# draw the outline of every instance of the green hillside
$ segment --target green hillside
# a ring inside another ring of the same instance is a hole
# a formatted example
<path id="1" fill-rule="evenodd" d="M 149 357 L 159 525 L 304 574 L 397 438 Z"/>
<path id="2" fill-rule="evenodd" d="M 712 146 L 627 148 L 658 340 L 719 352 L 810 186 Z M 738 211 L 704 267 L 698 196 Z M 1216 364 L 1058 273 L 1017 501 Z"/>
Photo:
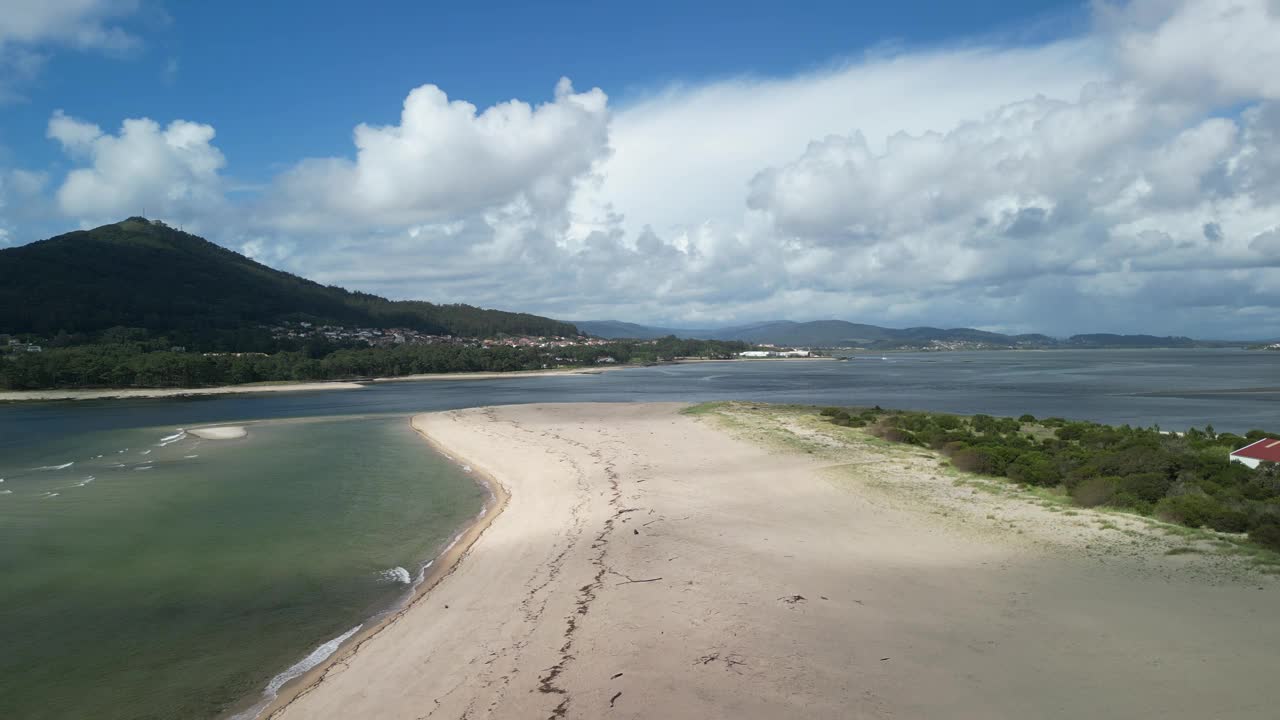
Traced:
<path id="1" fill-rule="evenodd" d="M 199 346 L 205 340 L 257 326 L 289 320 L 360 327 L 403 327 L 431 333 L 486 337 L 502 334 L 577 335 L 573 325 L 533 315 L 479 309 L 465 305 L 439 305 L 423 302 L 394 302 L 377 296 L 326 286 L 271 268 L 201 238 L 138 216 L 125 221 L 0 251 L 0 333 L 30 333 L 47 337 L 60 333 L 93 335 L 114 327 L 142 328 Z"/>

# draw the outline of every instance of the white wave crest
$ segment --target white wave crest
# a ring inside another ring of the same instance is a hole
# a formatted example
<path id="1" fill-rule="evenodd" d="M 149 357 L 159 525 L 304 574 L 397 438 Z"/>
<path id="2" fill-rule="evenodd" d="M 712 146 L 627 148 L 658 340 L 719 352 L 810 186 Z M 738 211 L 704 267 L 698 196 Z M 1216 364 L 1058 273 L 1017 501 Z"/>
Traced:
<path id="1" fill-rule="evenodd" d="M 282 673 L 273 678 L 266 688 L 268 692 L 274 694 L 286 683 L 318 665 L 334 653 L 340 645 L 361 629 L 363 624 L 356 626 L 339 636 L 319 646 L 303 659 Z"/>
<path id="2" fill-rule="evenodd" d="M 77 487 L 82 487 L 92 482 L 96 479 L 96 476 L 89 476 L 85 478 L 79 483 L 77 483 Z"/>
<path id="3" fill-rule="evenodd" d="M 398 566 L 381 571 L 380 575 L 383 580 L 407 585 L 411 583 L 412 579 L 409 572 L 403 567 Z"/>
<path id="4" fill-rule="evenodd" d="M 13 491 L 5 489 L 7 490 L 0 490 L 0 495 L 3 495 L 12 494 L 12 492 Z"/>
<path id="5" fill-rule="evenodd" d="M 321 663 L 330 656 L 348 639 L 362 628 L 362 624 L 351 629 L 339 636 L 319 646 L 303 659 L 283 672 L 275 676 L 268 684 L 264 691 L 264 699 L 249 709 L 234 716 L 230 720 L 255 720 L 277 695 L 280 688 L 290 681 L 304 674 Z"/>
<path id="6" fill-rule="evenodd" d="M 192 454 L 190 455 L 186 455 L 185 454 L 184 459 L 192 459 L 197 458 L 200 456 L 197 454 Z"/>
<path id="7" fill-rule="evenodd" d="M 145 455 L 149 455 L 152 451 L 149 449 L 147 450 L 141 451 L 140 454 Z"/>
<path id="8" fill-rule="evenodd" d="M 38 467 L 33 470 L 40 471 L 44 471 L 61 470 L 66 469 L 74 465 L 74 461 L 59 465 L 44 466 Z"/>
<path id="9" fill-rule="evenodd" d="M 144 471 L 153 469 L 153 466 L 139 466 L 134 468 L 135 471 Z"/>

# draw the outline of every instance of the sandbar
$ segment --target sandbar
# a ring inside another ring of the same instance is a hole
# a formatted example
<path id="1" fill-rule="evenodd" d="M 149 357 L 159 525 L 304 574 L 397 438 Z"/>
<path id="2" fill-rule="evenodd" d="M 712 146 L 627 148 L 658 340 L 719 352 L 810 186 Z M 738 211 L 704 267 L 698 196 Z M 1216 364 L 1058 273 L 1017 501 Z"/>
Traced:
<path id="1" fill-rule="evenodd" d="M 242 426 L 221 426 L 213 427 L 195 428 L 188 430 L 189 433 L 203 439 L 210 440 L 221 440 L 238 439 L 246 437 L 248 433 L 246 428 Z"/>
<path id="2" fill-rule="evenodd" d="M 311 382 L 307 383 L 271 383 L 223 386 L 203 388 L 140 388 L 21 390 L 0 391 L 0 402 L 15 401 L 94 400 L 113 399 L 169 398 L 193 396 L 264 393 L 278 393 L 361 389 L 362 385 L 352 382 Z"/>

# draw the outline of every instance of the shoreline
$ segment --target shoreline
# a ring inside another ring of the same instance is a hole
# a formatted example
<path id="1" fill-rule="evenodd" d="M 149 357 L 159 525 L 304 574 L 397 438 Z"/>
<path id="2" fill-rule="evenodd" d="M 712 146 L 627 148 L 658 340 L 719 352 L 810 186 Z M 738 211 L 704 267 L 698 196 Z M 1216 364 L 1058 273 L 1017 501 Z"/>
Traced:
<path id="1" fill-rule="evenodd" d="M 362 389 L 362 385 L 349 381 L 326 381 L 298 383 L 272 382 L 260 384 L 230 385 L 201 388 L 139 388 L 12 390 L 0 391 L 0 404 L 7 403 L 100 400 L 171 398 L 263 393 L 276 393 Z"/>
<path id="2" fill-rule="evenodd" d="M 0 405 L 7 403 L 171 398 L 266 393 L 313 392 L 336 390 L 359 390 L 371 385 L 399 382 L 490 380 L 532 377 L 581 376 L 599 375 L 605 372 L 644 366 L 638 365 L 615 365 L 611 366 L 500 372 L 486 371 L 424 374 L 355 380 L 342 380 L 307 382 L 269 382 L 239 385 L 227 385 L 203 388 L 133 388 L 0 390 Z M 681 364 L 685 361 L 677 361 L 669 364 Z"/>
<path id="3" fill-rule="evenodd" d="M 493 476 L 474 466 L 469 474 L 490 493 L 480 512 L 466 525 L 458 531 L 440 553 L 424 563 L 424 576 L 411 590 L 409 596 L 397 606 L 366 619 L 360 629 L 338 646 L 330 655 L 313 667 L 284 683 L 271 698 L 254 713 L 253 708 L 263 701 L 264 691 L 253 697 L 253 705 L 229 717 L 251 720 L 276 718 L 296 701 L 321 685 L 329 671 L 358 652 L 363 645 L 391 626 L 422 600 L 442 581 L 455 572 L 474 544 L 505 510 L 510 498 L 507 488 Z M 409 424 L 434 452 L 439 453 L 460 467 L 461 462 L 422 430 L 417 421 L 421 414 L 409 417 Z"/>
<path id="4" fill-rule="evenodd" d="M 934 460 L 872 442 L 833 446 L 824 426 L 799 424 L 785 414 L 677 413 L 684 403 L 582 403 L 478 408 L 416 415 L 413 427 L 435 448 L 508 493 L 500 511 L 488 514 L 412 601 L 343 647 L 281 694 L 268 710 L 270 718 L 440 717 L 637 717 L 935 717 L 939 716 L 1042 717 L 1153 714 L 1179 718 L 1231 715 L 1280 700 L 1266 672 L 1280 629 L 1270 615 L 1278 585 L 1201 571 L 1221 565 L 1210 555 L 1130 554 L 1127 533 L 1088 558 L 1072 554 L 1112 535 L 1088 510 L 1063 516 L 1004 496 L 988 499 L 939 475 Z M 947 509 L 918 504 L 917 496 L 945 500 Z M 1134 663 L 1135 657 L 1159 657 L 1160 663 Z"/>
<path id="5" fill-rule="evenodd" d="M 637 368 L 706 363 L 773 362 L 837 360 L 831 357 L 808 358 L 741 358 L 719 359 L 687 358 L 648 364 L 624 364 L 532 370 L 432 373 L 364 379 L 305 382 L 268 381 L 261 383 L 194 388 L 125 388 L 0 390 L 0 405 L 8 403 L 135 399 L 151 399 L 267 393 L 316 392 L 335 390 L 358 390 L 370 386 L 390 383 L 495 380 L 537 377 L 592 376 L 610 372 Z"/>

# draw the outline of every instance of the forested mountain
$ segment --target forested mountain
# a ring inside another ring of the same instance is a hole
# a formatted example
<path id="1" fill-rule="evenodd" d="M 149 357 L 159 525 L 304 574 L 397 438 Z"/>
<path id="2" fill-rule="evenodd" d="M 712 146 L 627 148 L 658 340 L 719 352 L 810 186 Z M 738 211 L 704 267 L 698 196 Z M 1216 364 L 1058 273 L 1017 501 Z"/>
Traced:
<path id="1" fill-rule="evenodd" d="M 685 338 L 728 340 L 796 346 L 827 347 L 861 347 L 879 349 L 903 349 L 935 347 L 940 343 L 964 347 L 1077 348 L 1151 348 L 1247 345 L 1243 342 L 1232 343 L 1194 340 L 1183 337 L 1161 337 L 1146 335 L 1088 334 L 1059 339 L 1040 334 L 1010 335 L 968 328 L 917 327 L 897 329 L 837 320 L 823 320 L 810 322 L 772 321 L 739 326 L 708 329 L 676 329 L 645 326 L 614 321 L 579 321 L 575 324 L 582 331 L 599 337 L 644 339 L 669 335 Z"/>
<path id="2" fill-rule="evenodd" d="M 142 328 L 195 346 L 258 325 L 289 321 L 381 328 L 400 327 L 433 333 L 487 338 L 498 334 L 577 335 L 573 325 L 533 315 L 481 309 L 465 305 L 440 305 L 424 302 L 394 302 L 377 296 L 324 285 L 274 269 L 201 238 L 138 216 L 124 221 L 0 251 L 0 333 L 30 333 L 49 338 L 59 333 L 92 335 L 114 327 Z"/>

